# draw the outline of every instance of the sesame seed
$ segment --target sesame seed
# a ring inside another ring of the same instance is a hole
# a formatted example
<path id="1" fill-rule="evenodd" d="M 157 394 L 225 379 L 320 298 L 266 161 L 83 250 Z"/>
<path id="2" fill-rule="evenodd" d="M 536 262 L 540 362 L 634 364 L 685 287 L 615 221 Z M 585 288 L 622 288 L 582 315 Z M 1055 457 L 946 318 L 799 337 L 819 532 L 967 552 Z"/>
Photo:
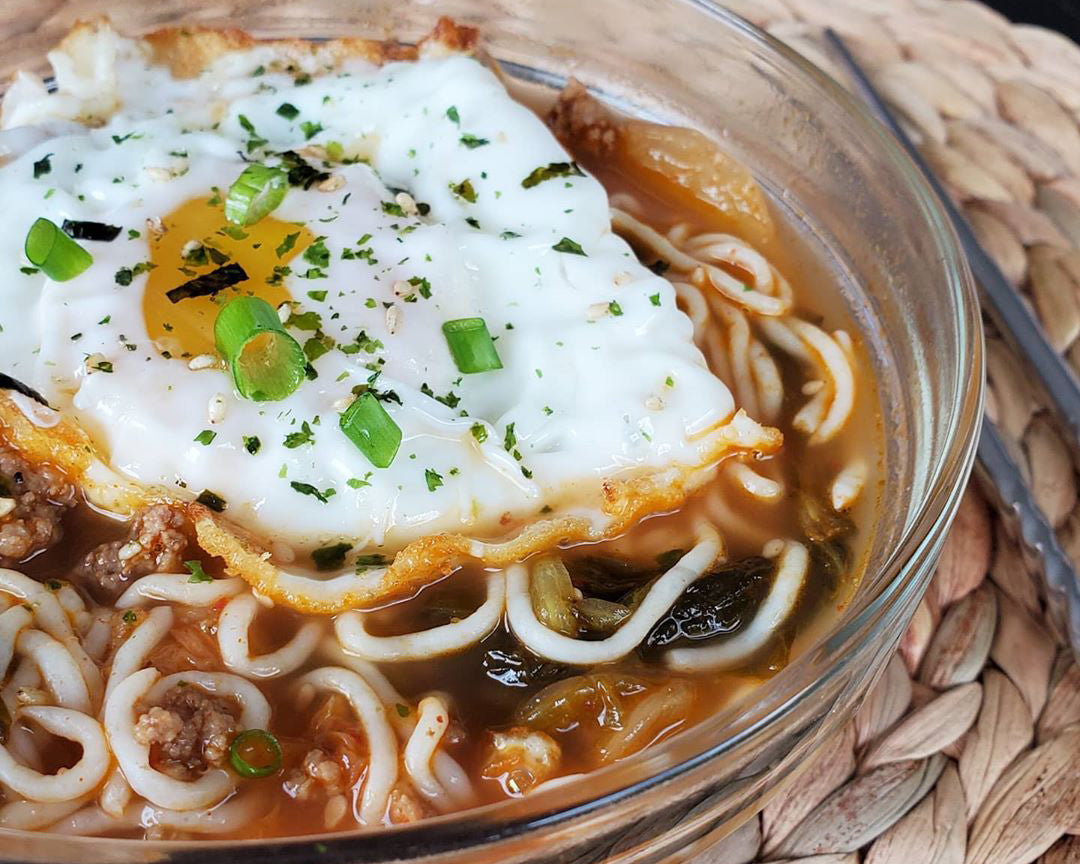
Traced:
<path id="1" fill-rule="evenodd" d="M 586 313 L 587 320 L 592 321 L 598 320 L 610 314 L 610 302 L 593 303 L 587 308 Z"/>
<path id="2" fill-rule="evenodd" d="M 227 406 L 225 396 L 221 393 L 216 393 L 210 399 L 208 405 L 208 419 L 211 424 L 219 423 L 225 418 Z"/>
<path id="3" fill-rule="evenodd" d="M 174 178 L 174 173 L 171 169 L 158 166 L 145 166 L 143 170 L 152 180 L 160 182 L 166 182 Z"/>
<path id="4" fill-rule="evenodd" d="M 201 354 L 193 357 L 189 360 L 188 365 L 189 370 L 194 371 L 198 371 L 213 368 L 218 368 L 220 365 L 219 357 L 209 354 Z"/>
<path id="5" fill-rule="evenodd" d="M 395 201 L 408 216 L 415 216 L 419 215 L 418 207 L 412 196 L 405 192 L 399 192 L 395 197 Z"/>
<path id="6" fill-rule="evenodd" d="M 390 335 L 394 335 L 397 331 L 401 323 L 402 313 L 397 305 L 390 305 L 386 310 L 385 319 L 387 330 Z"/>

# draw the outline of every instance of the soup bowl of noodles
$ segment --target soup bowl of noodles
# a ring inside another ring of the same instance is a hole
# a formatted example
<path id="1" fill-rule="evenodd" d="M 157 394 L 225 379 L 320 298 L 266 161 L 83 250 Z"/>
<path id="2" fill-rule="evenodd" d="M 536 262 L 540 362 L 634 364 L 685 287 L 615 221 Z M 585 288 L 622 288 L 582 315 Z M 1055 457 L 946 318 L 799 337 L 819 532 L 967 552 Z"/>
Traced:
<path id="1" fill-rule="evenodd" d="M 972 463 L 982 400 L 982 336 L 969 274 L 938 204 L 896 144 L 837 86 L 778 43 L 711 3 L 462 2 L 438 4 L 85 3 L 3 22 L 4 69 L 12 74 L 0 104 L 0 196 L 9 210 L 0 284 L 0 832 L 4 859 L 65 860 L 663 860 L 686 856 L 733 831 L 850 716 L 891 653 L 927 584 Z"/>

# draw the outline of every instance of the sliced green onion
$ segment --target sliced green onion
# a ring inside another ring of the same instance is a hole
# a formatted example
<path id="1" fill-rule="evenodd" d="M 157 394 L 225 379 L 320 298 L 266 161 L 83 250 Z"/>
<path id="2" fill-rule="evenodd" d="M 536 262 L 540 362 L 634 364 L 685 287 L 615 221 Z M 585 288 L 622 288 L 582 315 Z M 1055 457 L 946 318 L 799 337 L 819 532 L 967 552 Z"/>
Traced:
<path id="1" fill-rule="evenodd" d="M 283 761 L 281 747 L 276 737 L 267 731 L 256 729 L 250 729 L 242 732 L 235 737 L 229 749 L 229 757 L 231 765 L 240 776 L 246 778 L 260 778 L 269 776 L 280 770 Z"/>
<path id="2" fill-rule="evenodd" d="M 307 361 L 302 348 L 284 329 L 275 310 L 263 299 L 242 295 L 233 299 L 220 310 L 215 323 L 215 338 L 218 350 L 231 368 L 235 385 L 242 396 L 253 401 L 278 401 L 292 394 L 304 380 Z"/>
<path id="3" fill-rule="evenodd" d="M 389 467 L 397 453 L 402 439 L 401 429 L 390 416 L 379 400 L 369 391 L 360 395 L 340 417 L 340 426 L 344 434 L 366 457 L 375 467 L 383 468 Z"/>
<path id="4" fill-rule="evenodd" d="M 442 326 L 451 354 L 459 371 L 467 374 L 484 372 L 503 368 L 485 321 L 481 318 L 465 318 L 446 321 Z"/>
<path id="5" fill-rule="evenodd" d="M 235 224 L 244 226 L 254 224 L 269 214 L 281 204 L 288 188 L 288 174 L 283 168 L 266 166 L 257 163 L 248 165 L 229 189 L 225 204 L 225 214 L 228 221 Z"/>
<path id="6" fill-rule="evenodd" d="M 70 280 L 85 271 L 93 262 L 93 256 L 84 249 L 52 222 L 43 218 L 38 218 L 31 227 L 26 237 L 24 248 L 27 259 L 34 265 L 38 267 L 51 279 L 58 282 Z"/>

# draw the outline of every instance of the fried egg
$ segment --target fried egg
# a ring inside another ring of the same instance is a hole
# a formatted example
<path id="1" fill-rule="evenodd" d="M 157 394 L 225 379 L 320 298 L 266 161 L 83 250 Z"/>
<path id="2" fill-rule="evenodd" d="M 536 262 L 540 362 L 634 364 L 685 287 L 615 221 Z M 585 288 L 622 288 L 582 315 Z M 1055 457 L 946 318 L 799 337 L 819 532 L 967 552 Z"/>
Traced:
<path id="1" fill-rule="evenodd" d="M 214 506 L 195 509 L 200 543 L 271 598 L 317 612 L 369 603 L 447 572 L 464 558 L 501 565 L 557 543 L 611 537 L 646 515 L 676 506 L 732 452 L 775 450 L 781 436 L 746 416 L 703 359 L 671 284 L 638 261 L 629 245 L 613 232 L 605 189 L 577 166 L 536 115 L 512 99 L 496 74 L 454 39 L 436 38 L 398 60 L 358 42 L 299 48 L 293 44 L 217 44 L 201 54 L 188 45 L 185 70 L 161 58 L 161 41 L 122 39 L 105 25 L 83 26 L 52 56 L 58 91 L 22 75 L 4 100 L 0 188 L 9 227 L 0 238 L 0 367 L 44 395 L 58 416 L 8 396 L 1 416 L 8 435 L 52 438 L 51 457 L 79 476 L 95 504 L 123 512 L 143 500 L 202 501 Z M 306 380 L 285 400 L 259 403 L 241 398 L 215 347 L 214 322 L 223 301 L 249 294 L 270 302 L 307 355 Z M 102 223 L 120 229 L 113 240 L 78 240 L 94 263 L 70 281 L 52 282 L 24 257 L 23 240 L 38 218 Z M 227 191 L 249 163 L 282 164 L 299 169 L 279 207 L 244 228 L 225 219 Z M 362 391 L 374 393 L 402 435 L 392 464 L 376 468 L 339 426 L 339 416 Z M 483 318 L 502 367 L 466 375 L 456 365 L 442 325 L 463 318 Z M 246 277 L 210 296 L 169 300 L 173 289 L 235 263 Z M 306 554 L 327 547 L 347 551 L 339 576 L 320 580 L 305 571 Z"/>

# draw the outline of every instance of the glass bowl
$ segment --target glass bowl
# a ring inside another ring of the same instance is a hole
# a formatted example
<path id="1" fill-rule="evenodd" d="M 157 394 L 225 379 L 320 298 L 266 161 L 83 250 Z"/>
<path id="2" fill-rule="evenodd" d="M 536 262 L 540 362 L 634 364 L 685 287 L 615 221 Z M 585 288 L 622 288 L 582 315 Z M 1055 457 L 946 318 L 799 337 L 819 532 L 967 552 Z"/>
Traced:
<path id="1" fill-rule="evenodd" d="M 775 205 L 824 255 L 876 366 L 886 449 L 884 487 L 864 582 L 838 621 L 806 644 L 790 665 L 742 701 L 646 752 L 568 785 L 526 798 L 384 831 L 283 841 L 157 842 L 70 838 L 0 831 L 2 859 L 45 861 L 145 861 L 168 857 L 204 861 L 365 861 L 574 862 L 679 860 L 733 831 L 851 715 L 890 655 L 927 585 L 972 464 L 982 403 L 983 344 L 972 280 L 948 223 L 928 187 L 895 142 L 835 83 L 791 51 L 734 15 L 705 0 L 422 0 L 414 2 L 227 2 L 223 0 L 79 0 L 68 2 L 6 2 L 0 16 L 0 74 L 21 67 L 45 72 L 45 53 L 75 21 L 107 13 L 121 31 L 133 33 L 179 23 L 244 28 L 260 36 L 417 38 L 442 14 L 481 27 L 487 48 L 510 76 L 535 86 L 557 89 L 573 74 L 613 105 L 645 117 L 700 128 L 753 170 Z"/>

